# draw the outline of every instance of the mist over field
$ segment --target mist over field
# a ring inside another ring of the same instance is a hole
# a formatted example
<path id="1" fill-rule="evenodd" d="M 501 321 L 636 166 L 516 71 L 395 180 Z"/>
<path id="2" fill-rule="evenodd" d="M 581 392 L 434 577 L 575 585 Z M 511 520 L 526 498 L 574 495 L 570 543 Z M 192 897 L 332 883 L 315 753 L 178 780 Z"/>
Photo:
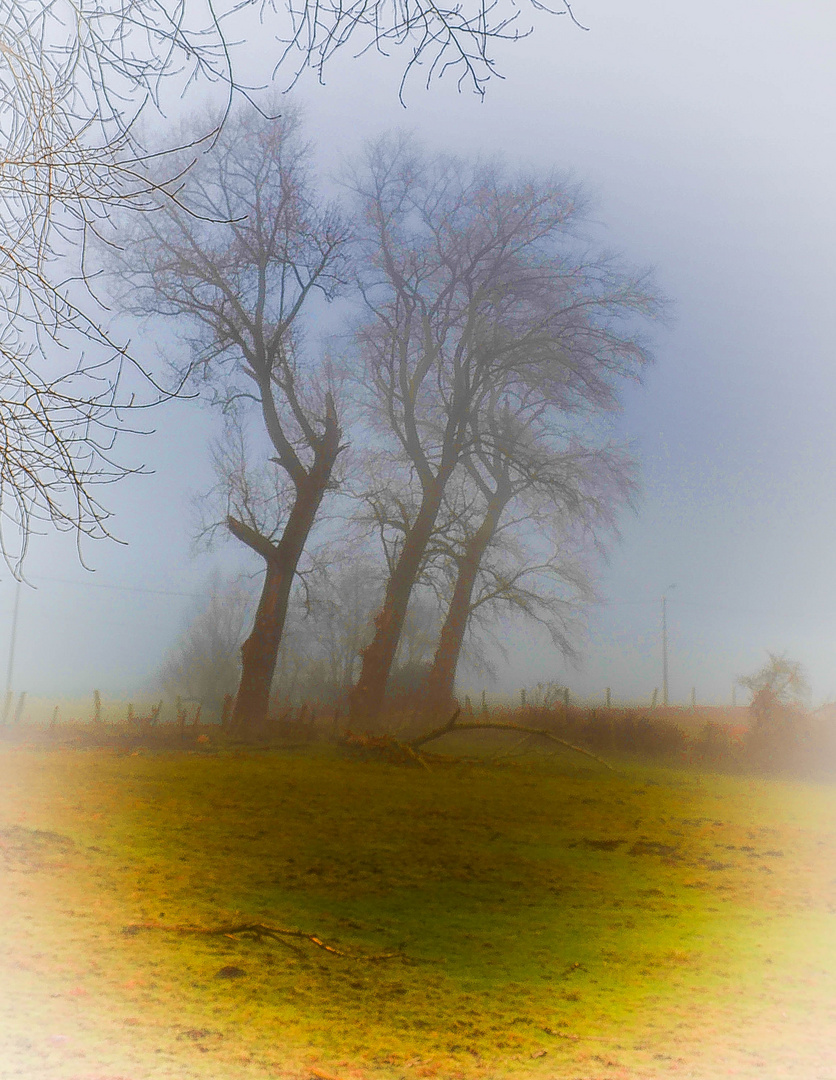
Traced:
<path id="1" fill-rule="evenodd" d="M 592 198 L 591 236 L 637 266 L 653 265 L 656 281 L 673 302 L 673 323 L 651 334 L 656 361 L 639 387 L 626 387 L 614 433 L 633 447 L 642 475 L 635 509 L 618 512 L 619 539 L 606 538 L 607 558 L 589 555 L 600 602 L 589 607 L 576 628 L 579 662 L 568 666 L 546 636 L 524 620 L 497 623 L 503 653 L 487 643 L 495 674 L 463 670 L 459 681 L 466 692 L 517 695 L 520 687 L 555 680 L 585 699 L 611 689 L 622 700 L 647 701 L 662 681 L 660 599 L 667 586 L 671 700 L 731 704 L 734 679 L 758 667 L 769 649 L 801 659 L 810 673 L 814 702 L 836 696 L 833 668 L 834 575 L 829 573 L 834 504 L 820 478 L 832 474 L 832 357 L 825 315 L 833 272 L 832 119 L 826 107 L 835 18 L 818 4 L 788 14 L 778 5 L 710 5 L 676 12 L 648 3 L 584 5 L 574 13 L 587 30 L 539 16 L 535 36 L 518 45 L 496 44 L 504 81 L 492 84 L 484 101 L 443 83 L 424 90 L 419 77 L 407 86 L 404 109 L 396 100 L 400 57 L 336 58 L 321 87 L 306 75 L 294 90 L 322 177 L 334 176 L 365 141 L 395 127 L 412 130 L 429 150 L 502 157 L 511 168 L 564 171 L 585 186 Z M 71 536 L 34 536 L 21 601 L 11 689 L 33 695 L 137 695 L 147 690 L 205 590 L 211 569 L 252 574 L 255 593 L 260 566 L 228 540 L 210 553 L 192 553 L 197 520 L 190 503 L 213 485 L 207 447 L 220 423 L 196 403 L 182 400 L 143 416 L 153 435 L 123 438 L 124 454 L 152 470 L 105 492 L 115 534 L 125 545 L 83 542 L 84 571 Z M 175 329 L 136 324 L 129 335 L 156 371 L 165 372 L 166 348 L 183 353 Z M 8 572 L 0 584 L 0 656 L 8 657 L 15 586 Z M 264 40 L 247 54 L 254 72 L 271 65 L 270 45 Z"/>
<path id="2" fill-rule="evenodd" d="M 159 4 L 157 0 L 0 0 L 0 1080 L 670 1080 L 832 1080 L 836 1032 L 836 612 L 832 296 L 836 265 L 832 82 L 836 13 L 826 4 L 560 0 L 552 9 L 505 0 Z"/>

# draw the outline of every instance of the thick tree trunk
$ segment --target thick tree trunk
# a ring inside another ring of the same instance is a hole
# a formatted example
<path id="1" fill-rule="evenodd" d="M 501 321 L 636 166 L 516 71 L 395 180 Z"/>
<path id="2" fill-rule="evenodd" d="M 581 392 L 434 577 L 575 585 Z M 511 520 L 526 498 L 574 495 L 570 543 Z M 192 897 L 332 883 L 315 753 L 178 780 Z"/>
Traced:
<path id="1" fill-rule="evenodd" d="M 383 704 L 387 683 L 403 627 L 411 592 L 416 580 L 426 548 L 432 534 L 441 504 L 445 480 L 438 477 L 425 492 L 418 515 L 406 538 L 400 555 L 388 583 L 383 605 L 375 619 L 375 634 L 369 645 L 363 650 L 361 673 L 350 697 L 350 718 L 352 723 L 367 730 L 375 730 Z"/>
<path id="2" fill-rule="evenodd" d="M 297 485 L 297 494 L 280 541 L 276 544 L 234 519 L 227 519 L 230 532 L 264 557 L 268 567 L 252 631 L 241 648 L 242 664 L 241 678 L 231 717 L 231 729 L 243 739 L 256 740 L 265 735 L 267 730 L 270 693 L 288 609 L 290 594 L 295 574 L 324 495 L 330 482 L 331 473 L 339 451 L 339 433 L 335 424 L 330 438 L 324 440 L 316 465 Z"/>
<path id="3" fill-rule="evenodd" d="M 287 613 L 289 598 L 295 567 L 283 566 L 278 558 L 267 562 L 266 574 L 252 631 L 241 647 L 242 666 L 241 677 L 232 712 L 231 727 L 236 734 L 246 739 L 256 739 L 265 732 L 268 715 L 270 691 Z"/>
<path id="4" fill-rule="evenodd" d="M 462 557 L 459 561 L 456 582 L 431 669 L 427 677 L 426 702 L 428 712 L 443 711 L 450 706 L 454 698 L 455 677 L 471 610 L 472 595 L 481 562 L 497 527 L 507 500 L 497 496 L 490 504 L 481 525 L 469 541 Z"/>

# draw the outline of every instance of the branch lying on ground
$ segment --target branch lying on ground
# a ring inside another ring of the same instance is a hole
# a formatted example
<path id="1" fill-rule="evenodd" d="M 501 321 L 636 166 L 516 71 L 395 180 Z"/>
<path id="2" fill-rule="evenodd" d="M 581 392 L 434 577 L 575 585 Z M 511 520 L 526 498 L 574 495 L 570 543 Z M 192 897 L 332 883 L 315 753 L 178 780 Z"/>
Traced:
<path id="1" fill-rule="evenodd" d="M 588 757 L 612 772 L 617 772 L 607 761 L 590 751 L 567 741 L 546 730 L 513 723 L 481 722 L 477 721 L 457 723 L 461 710 L 457 708 L 447 722 L 406 744 L 390 735 L 373 736 L 369 734 L 356 734 L 348 729 L 344 732 L 342 741 L 348 748 L 384 758 L 396 764 L 403 764 L 411 760 L 429 770 L 429 764 L 420 750 L 424 745 L 449 733 L 479 730 L 494 730 L 520 733 L 527 737 L 542 737 L 563 747 Z M 430 760 L 440 761 L 444 760 L 436 755 L 430 755 Z"/>
<path id="2" fill-rule="evenodd" d="M 374 736 L 367 734 L 357 734 L 348 729 L 342 735 L 342 744 L 350 750 L 381 757 L 395 764 L 403 764 L 409 761 L 413 761 L 429 771 L 429 766 L 424 756 L 420 754 L 410 745 L 404 743 L 390 735 Z"/>
<path id="3" fill-rule="evenodd" d="M 534 738 L 532 734 L 525 734 L 506 750 L 499 749 L 487 759 L 495 763 L 510 760 L 520 755 L 516 753 L 518 750 L 525 751 Z M 557 750 L 552 753 L 557 753 Z"/>
<path id="4" fill-rule="evenodd" d="M 487 721 L 457 722 L 461 710 L 457 709 L 445 724 L 414 740 L 408 744 L 410 749 L 417 752 L 420 747 L 449 733 L 476 730 L 491 730 L 510 731 L 545 738 L 575 752 L 591 758 L 612 772 L 617 771 L 608 762 L 590 751 L 569 742 L 544 729 L 540 729 L 509 722 L 503 723 Z"/>
<path id="5" fill-rule="evenodd" d="M 460 710 L 458 707 L 447 722 L 441 726 L 414 740 L 409 744 L 414 751 L 426 743 L 434 740 L 453 730 L 460 714 Z"/>
<path id="6" fill-rule="evenodd" d="M 330 954 L 351 959 L 374 961 L 393 959 L 407 959 L 400 953 L 366 955 L 343 951 L 327 943 L 316 935 L 298 930 L 275 927 L 261 923 L 239 923 L 208 927 L 204 927 L 192 924 L 166 924 L 155 922 L 132 923 L 123 928 L 122 933 L 128 935 L 135 934 L 143 930 L 160 930 L 165 932 L 214 936 L 224 936 L 236 941 L 239 936 L 250 937 L 257 941 L 268 938 L 289 946 L 288 938 L 304 939 Z"/>

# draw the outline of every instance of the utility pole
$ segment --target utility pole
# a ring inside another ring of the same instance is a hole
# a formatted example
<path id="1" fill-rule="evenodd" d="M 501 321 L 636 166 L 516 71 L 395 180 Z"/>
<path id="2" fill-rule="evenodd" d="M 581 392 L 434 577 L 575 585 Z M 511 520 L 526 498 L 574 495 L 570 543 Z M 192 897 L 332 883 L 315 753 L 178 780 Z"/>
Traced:
<path id="1" fill-rule="evenodd" d="M 661 599 L 662 619 L 662 653 L 663 669 L 662 692 L 662 702 L 663 706 L 667 706 L 669 702 L 668 683 L 668 653 L 667 630 L 667 615 L 666 611 L 667 603 L 667 592 L 676 587 L 675 583 L 667 587 L 663 594 Z"/>
<path id="2" fill-rule="evenodd" d="M 5 700 L 4 704 L 2 722 L 5 726 L 8 719 L 12 697 L 12 683 L 17 630 L 19 606 L 21 587 L 21 581 L 17 579 L 13 611 L 7 671 Z"/>

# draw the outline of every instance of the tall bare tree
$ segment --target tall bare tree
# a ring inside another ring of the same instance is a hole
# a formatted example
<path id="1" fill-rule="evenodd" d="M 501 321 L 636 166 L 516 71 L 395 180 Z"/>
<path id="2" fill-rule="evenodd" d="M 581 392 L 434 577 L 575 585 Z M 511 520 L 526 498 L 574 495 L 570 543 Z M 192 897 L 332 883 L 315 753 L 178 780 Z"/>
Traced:
<path id="1" fill-rule="evenodd" d="M 365 379 L 374 396 L 370 411 L 384 437 L 391 440 L 420 485 L 420 504 L 399 549 L 352 701 L 355 722 L 376 723 L 411 593 L 435 528 L 449 482 L 484 439 L 481 417 L 497 393 L 511 407 L 541 408 L 543 421 L 616 408 L 620 380 L 637 377 L 649 354 L 636 328 L 636 319 L 659 308 L 643 277 L 623 270 L 615 261 L 581 243 L 576 231 L 582 208 L 578 191 L 557 178 L 508 177 L 499 166 L 443 156 L 426 157 L 406 138 L 386 138 L 374 146 L 351 180 L 362 210 L 365 272 L 362 285 L 369 317 L 360 339 L 366 363 Z"/>
<path id="2" fill-rule="evenodd" d="M 513 413 L 507 401 L 500 405 L 496 397 L 482 417 L 482 429 L 459 481 L 455 511 L 446 513 L 446 528 L 440 529 L 434 545 L 447 553 L 446 567 L 450 582 L 446 614 L 427 681 L 425 697 L 429 711 L 445 710 L 453 700 L 456 673 L 471 618 L 495 617 L 500 611 L 512 611 L 545 626 L 555 646 L 569 658 L 577 655 L 572 633 L 580 610 L 595 596 L 582 553 L 591 545 L 600 546 L 602 532 L 614 529 L 614 514 L 634 490 L 633 468 L 623 449 L 604 442 L 597 445 L 589 438 L 584 446 L 576 431 L 570 435 L 540 424 L 548 411 L 540 400 L 531 411 L 519 403 Z"/>
<path id="3" fill-rule="evenodd" d="M 146 210 L 158 193 L 177 189 L 158 182 L 150 192 L 146 150 L 137 137 L 136 117 L 153 111 L 158 129 L 167 106 L 197 83 L 221 85 L 226 102 L 201 134 L 210 135 L 237 94 L 250 95 L 253 42 L 272 38 L 276 74 L 291 83 L 308 67 L 321 75 L 332 56 L 349 43 L 356 49 L 406 47 L 405 77 L 419 67 L 429 80 L 451 71 L 480 94 L 496 68 L 490 47 L 498 40 L 525 37 L 531 28 L 519 26 L 520 10 L 511 0 L 468 0 L 465 4 L 424 0 L 360 0 L 350 3 L 303 0 L 175 0 L 0 0 L 0 341 L 0 546 L 9 563 L 22 559 L 31 530 L 39 519 L 92 537 L 109 535 L 108 513 L 96 493 L 97 485 L 113 482 L 133 470 L 114 455 L 114 439 L 131 410 L 153 403 L 162 393 L 151 372 L 107 332 L 105 316 L 91 292 L 98 266 L 88 258 L 87 243 L 115 207 Z M 568 0 L 556 9 L 571 16 Z M 176 167 L 164 179 L 176 182 Z"/>
<path id="4" fill-rule="evenodd" d="M 123 298 L 133 311 L 176 319 L 179 326 L 190 327 L 191 360 L 180 375 L 190 377 L 227 416 L 231 437 L 216 458 L 226 510 L 224 521 L 228 531 L 265 561 L 265 578 L 253 628 L 242 649 L 242 676 L 231 721 L 243 732 L 258 734 L 266 719 L 272 678 L 294 578 L 341 449 L 341 428 L 328 364 L 302 348 L 302 322 L 318 295 L 330 300 L 340 291 L 345 275 L 349 233 L 336 209 L 319 200 L 309 175 L 307 146 L 300 138 L 298 115 L 287 105 L 280 120 L 269 120 L 252 110 L 242 110 L 220 133 L 214 147 L 187 175 L 177 202 L 162 201 L 157 212 L 132 219 L 118 267 Z M 267 460 L 252 463 L 242 427 L 249 409 L 268 445 Z"/>

